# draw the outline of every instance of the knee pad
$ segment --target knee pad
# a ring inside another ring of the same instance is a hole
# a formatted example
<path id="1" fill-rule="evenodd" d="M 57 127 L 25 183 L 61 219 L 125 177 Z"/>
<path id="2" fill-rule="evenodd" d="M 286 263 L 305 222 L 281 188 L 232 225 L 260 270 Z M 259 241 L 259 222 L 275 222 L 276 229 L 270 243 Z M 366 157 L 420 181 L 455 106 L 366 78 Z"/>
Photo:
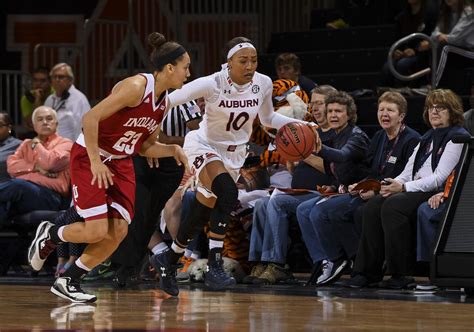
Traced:
<path id="1" fill-rule="evenodd" d="M 214 178 L 212 184 L 212 188 L 213 193 L 217 196 L 216 206 L 220 209 L 223 214 L 230 214 L 235 207 L 238 201 L 238 192 L 237 187 L 234 181 L 231 176 L 227 173 L 223 173 Z"/>
<path id="2" fill-rule="evenodd" d="M 201 204 L 195 197 L 192 203 L 190 211 L 187 217 L 181 222 L 176 239 L 178 243 L 186 247 L 190 241 L 201 231 L 204 226 L 209 220 L 211 212 L 211 208 Z"/>

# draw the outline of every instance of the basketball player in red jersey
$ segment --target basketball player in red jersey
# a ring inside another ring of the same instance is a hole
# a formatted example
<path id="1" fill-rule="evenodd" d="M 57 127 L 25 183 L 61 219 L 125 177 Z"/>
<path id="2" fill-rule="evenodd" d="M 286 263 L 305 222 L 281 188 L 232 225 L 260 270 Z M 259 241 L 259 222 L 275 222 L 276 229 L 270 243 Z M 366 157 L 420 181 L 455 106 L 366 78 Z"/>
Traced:
<path id="1" fill-rule="evenodd" d="M 81 277 L 112 254 L 127 234 L 128 224 L 133 219 L 135 195 L 135 175 L 131 156 L 138 154 L 154 158 L 174 156 L 179 165 L 184 164 L 187 168 L 187 159 L 181 147 L 177 145 L 166 145 L 157 142 L 160 125 L 167 108 L 167 89 L 174 88 L 179 90 L 189 76 L 190 57 L 182 46 L 174 42 L 167 41 L 163 35 L 155 32 L 148 37 L 149 44 L 154 48 L 150 58 L 154 68 L 153 74 L 139 74 L 119 82 L 113 89 L 112 93 L 83 116 L 83 132 L 73 146 L 71 153 L 71 175 L 74 203 L 78 214 L 86 220 L 59 227 L 47 221 L 40 224 L 29 250 L 29 261 L 34 270 L 40 270 L 46 258 L 55 246 L 60 242 L 89 243 L 81 257 L 61 276 L 57 278 L 51 290 L 56 295 L 74 302 L 94 302 L 98 298 L 83 291 L 79 284 Z"/>

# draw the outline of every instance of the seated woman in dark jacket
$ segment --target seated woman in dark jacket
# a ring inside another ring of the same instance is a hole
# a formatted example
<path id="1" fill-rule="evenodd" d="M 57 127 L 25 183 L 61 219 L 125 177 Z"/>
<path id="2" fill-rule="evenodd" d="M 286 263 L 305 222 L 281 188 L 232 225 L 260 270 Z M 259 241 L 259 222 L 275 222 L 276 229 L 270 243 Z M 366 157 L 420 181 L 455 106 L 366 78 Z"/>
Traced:
<path id="1" fill-rule="evenodd" d="M 326 173 L 331 174 L 335 179 L 333 185 L 325 188 L 328 191 L 336 191 L 339 189 L 345 190 L 350 184 L 361 180 L 367 176 L 369 172 L 369 165 L 366 158 L 370 142 L 366 134 L 359 128 L 354 125 L 357 118 L 352 98 L 345 93 L 340 93 L 336 95 L 330 95 L 326 101 L 327 107 L 327 114 L 328 120 L 331 126 L 336 133 L 331 147 L 323 143 L 322 149 L 317 156 L 310 156 L 311 160 L 304 160 L 308 163 L 311 163 L 314 167 L 319 168 L 323 167 Z M 322 250 L 321 243 L 310 219 L 310 215 L 312 210 L 317 207 L 318 202 L 323 198 L 320 194 L 316 197 L 300 204 L 297 209 L 297 217 L 304 241 L 313 262 L 315 271 L 320 267 L 323 261 L 327 258 L 326 253 Z"/>
<path id="2" fill-rule="evenodd" d="M 352 97 L 345 92 L 341 91 L 329 94 L 326 100 L 327 118 L 330 126 L 336 134 L 324 144 L 318 154 L 314 153 L 304 161 L 318 170 L 328 175 L 333 177 L 334 180 L 331 186 L 324 187 L 328 191 L 337 191 L 339 186 L 347 186 L 367 176 L 369 169 L 369 165 L 366 160 L 367 153 L 370 143 L 370 141 L 366 134 L 360 128 L 354 125 L 357 121 L 357 113 L 356 106 Z"/>
<path id="3" fill-rule="evenodd" d="M 299 219 L 301 224 L 305 221 L 309 222 L 313 230 L 317 233 L 320 240 L 320 246 L 327 256 L 327 261 L 321 266 L 316 266 L 309 282 L 321 286 L 335 281 L 339 278 L 345 267 L 356 254 L 360 235 L 360 226 L 354 222 L 353 216 L 356 209 L 360 207 L 369 199 L 375 196 L 375 191 L 352 191 L 356 184 L 352 184 L 349 188 L 350 193 L 335 197 L 313 206 L 307 218 L 303 216 Z M 371 161 L 371 172 L 367 178 L 380 180 L 390 177 L 395 177 L 401 173 L 420 138 L 418 133 L 404 124 L 407 110 L 407 101 L 399 92 L 386 92 L 378 99 L 378 110 L 377 115 L 379 123 L 382 129 L 375 133 L 370 146 L 367 160 Z"/>
<path id="4" fill-rule="evenodd" d="M 316 192 L 316 184 L 323 184 L 314 180 L 323 178 L 315 174 L 328 176 L 329 180 L 346 185 L 353 183 L 356 177 L 362 178 L 367 174 L 355 167 L 348 168 L 347 165 L 356 164 L 364 159 L 369 145 L 369 140 L 365 133 L 354 125 L 357 119 L 355 103 L 352 97 L 344 92 L 334 92 L 328 94 L 325 101 L 327 109 L 327 118 L 330 122 L 330 126 L 335 132 L 335 136 L 322 144 L 324 149 L 330 152 L 324 152 L 323 158 L 316 153 L 298 164 L 295 169 L 293 177 L 292 188 L 312 189 L 314 191 L 303 195 L 280 195 L 273 194 L 270 198 L 262 199 L 255 204 L 249 255 L 249 260 L 262 262 L 266 267 L 259 274 L 256 268 L 251 274 L 252 282 L 256 283 L 263 282 L 271 284 L 289 279 L 290 275 L 289 270 L 285 265 L 289 243 L 288 236 L 289 219 L 296 211 L 301 202 L 321 196 Z M 300 165 L 307 164 L 313 167 L 311 172 L 301 172 Z M 336 181 L 342 178 L 344 182 Z"/>
<path id="5" fill-rule="evenodd" d="M 432 127 L 420 140 L 402 173 L 395 178 L 387 178 L 378 195 L 368 201 L 363 210 L 362 232 L 354 268 L 355 274 L 347 284 L 351 287 L 363 287 L 382 280 L 384 274 L 383 267 L 385 260 L 387 271 L 392 277 L 379 285 L 385 288 L 399 289 L 404 288 L 413 283 L 413 278 L 408 277 L 413 271 L 415 263 L 416 213 L 419 205 L 426 201 L 435 193 L 442 189 L 449 175 L 458 163 L 463 145 L 452 143 L 452 137 L 460 135 L 469 135 L 462 126 L 464 122 L 461 99 L 450 90 L 438 89 L 430 92 L 426 98 L 423 116 L 425 122 Z"/>

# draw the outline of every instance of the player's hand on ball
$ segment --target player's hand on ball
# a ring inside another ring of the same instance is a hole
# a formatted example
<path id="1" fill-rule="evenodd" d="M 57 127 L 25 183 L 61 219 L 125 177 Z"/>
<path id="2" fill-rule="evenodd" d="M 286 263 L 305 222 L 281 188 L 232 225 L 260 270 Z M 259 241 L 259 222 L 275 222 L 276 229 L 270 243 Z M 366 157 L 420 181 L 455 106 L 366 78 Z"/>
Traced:
<path id="1" fill-rule="evenodd" d="M 319 125 L 313 122 L 308 122 L 308 125 L 312 130 L 315 136 L 315 143 L 314 152 L 317 153 L 321 150 L 322 146 L 322 143 L 320 139 L 319 134 L 317 130 L 319 127 Z"/>
<path id="2" fill-rule="evenodd" d="M 314 151 L 315 153 L 319 153 L 321 151 L 322 147 L 322 142 L 318 133 L 316 131 L 315 147 Z"/>

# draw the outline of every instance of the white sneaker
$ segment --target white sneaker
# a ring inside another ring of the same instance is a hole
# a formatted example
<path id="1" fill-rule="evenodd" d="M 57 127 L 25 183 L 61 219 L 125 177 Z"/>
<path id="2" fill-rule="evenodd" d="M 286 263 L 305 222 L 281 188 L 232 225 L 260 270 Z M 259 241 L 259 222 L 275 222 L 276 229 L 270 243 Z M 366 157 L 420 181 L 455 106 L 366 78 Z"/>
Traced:
<path id="1" fill-rule="evenodd" d="M 60 277 L 56 279 L 54 284 L 51 288 L 51 292 L 60 297 L 71 301 L 75 303 L 87 303 L 94 302 L 98 299 L 95 295 L 89 294 L 81 289 L 79 283 L 71 282 L 71 278 L 67 277 Z"/>
<path id="2" fill-rule="evenodd" d="M 51 252 L 54 251 L 57 245 L 50 239 L 49 232 L 50 228 L 55 225 L 48 221 L 44 221 L 38 226 L 35 237 L 30 246 L 28 252 L 28 260 L 31 267 L 36 271 L 40 271 L 43 266 L 45 261 Z"/>
<path id="3" fill-rule="evenodd" d="M 433 292 L 438 290 L 439 288 L 439 287 L 435 285 L 430 282 L 426 282 L 428 283 L 417 284 L 415 290 L 416 291 L 433 291 Z"/>
<path id="4" fill-rule="evenodd" d="M 322 275 L 318 278 L 317 283 L 318 286 L 326 285 L 330 283 L 334 282 L 338 280 L 342 274 L 345 268 L 349 263 L 347 260 L 338 261 L 338 263 L 335 263 L 331 261 L 327 261 L 325 264 L 323 263 L 322 271 Z"/>
<path id="5" fill-rule="evenodd" d="M 329 278 L 330 274 L 331 274 L 332 268 L 334 264 L 330 261 L 326 260 L 323 260 L 321 271 L 322 271 L 320 276 L 318 278 L 316 284 L 319 284 Z"/>

